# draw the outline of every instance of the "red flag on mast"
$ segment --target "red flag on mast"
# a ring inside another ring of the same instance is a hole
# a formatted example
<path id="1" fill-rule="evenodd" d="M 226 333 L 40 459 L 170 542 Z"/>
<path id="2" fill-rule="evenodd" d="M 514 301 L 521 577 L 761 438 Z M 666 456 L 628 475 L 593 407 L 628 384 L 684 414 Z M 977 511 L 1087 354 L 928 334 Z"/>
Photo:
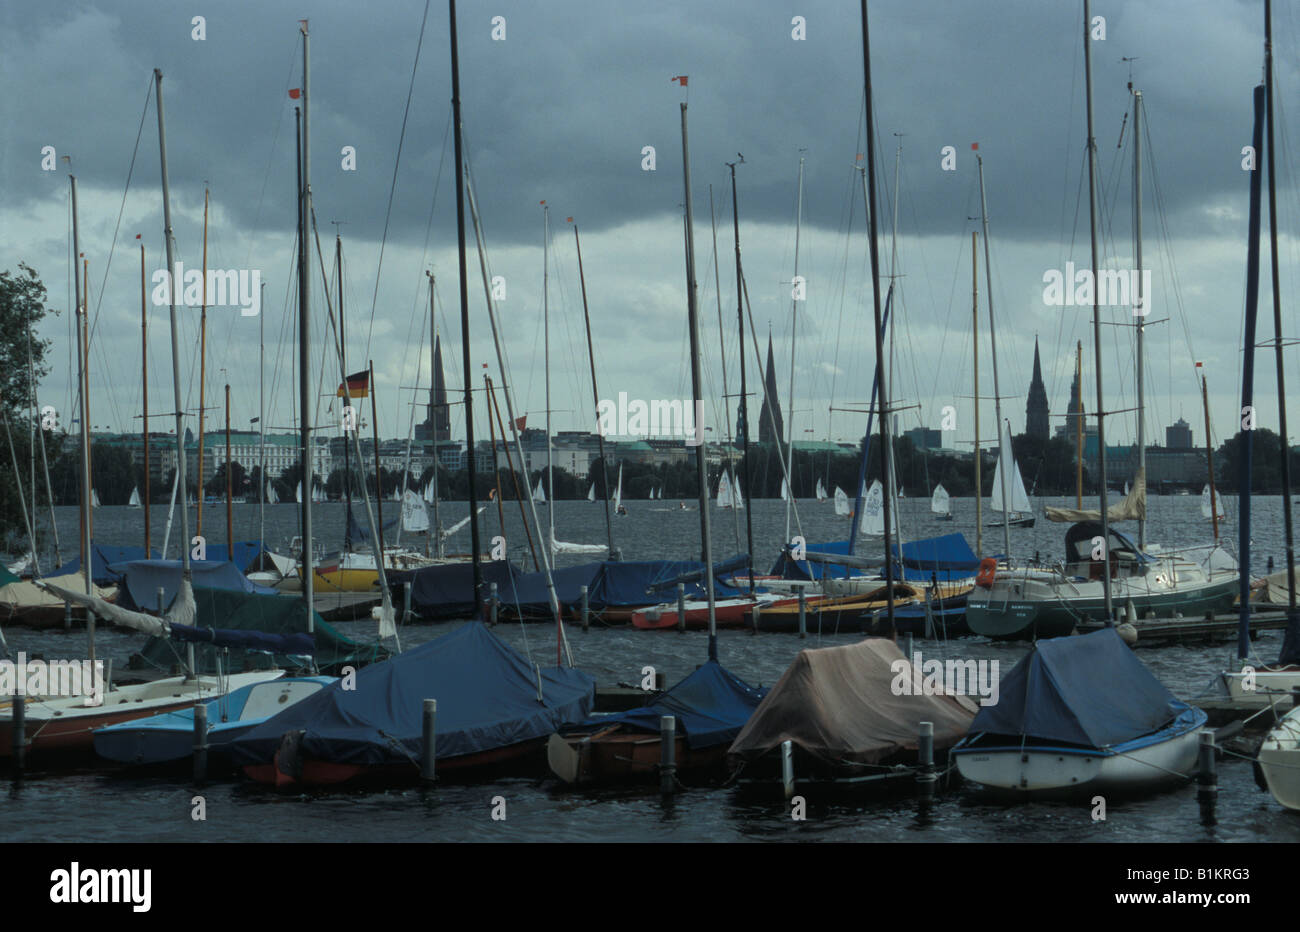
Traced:
<path id="1" fill-rule="evenodd" d="M 680 76 L 675 76 L 670 79 L 671 82 L 678 82 L 682 87 L 686 87 L 688 84 L 688 76 L 682 75 Z"/>
<path id="2" fill-rule="evenodd" d="M 295 99 L 299 99 L 301 95 L 301 88 L 293 88 L 288 90 L 289 98 Z"/>

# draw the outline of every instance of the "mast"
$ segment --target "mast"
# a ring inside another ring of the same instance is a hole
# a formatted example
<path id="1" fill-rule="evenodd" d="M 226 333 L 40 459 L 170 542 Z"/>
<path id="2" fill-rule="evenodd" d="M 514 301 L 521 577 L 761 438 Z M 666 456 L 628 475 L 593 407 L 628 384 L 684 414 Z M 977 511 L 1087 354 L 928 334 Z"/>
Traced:
<path id="1" fill-rule="evenodd" d="M 74 258 L 74 291 L 77 301 L 77 337 L 78 349 L 81 433 L 81 479 L 82 549 L 81 570 L 84 574 L 86 595 L 92 595 L 92 549 L 89 517 L 91 496 L 89 403 L 85 387 L 85 371 L 88 353 L 84 341 L 86 307 L 82 301 L 81 281 L 79 276 L 80 265 Z M 80 256 L 76 177 L 70 175 L 74 256 Z M 95 616 L 92 608 L 87 607 L 88 658 L 93 667 L 96 658 L 95 643 Z"/>
<path id="2" fill-rule="evenodd" d="M 205 491 L 203 487 L 204 466 L 203 461 L 204 441 L 205 401 L 206 323 L 207 228 L 208 222 L 209 191 L 205 184 L 204 228 L 202 254 L 203 262 L 202 302 L 200 321 L 200 341 L 199 424 L 197 454 L 196 476 L 198 509 L 196 532 L 201 537 L 203 532 L 203 509 L 205 502 Z"/>
<path id="3" fill-rule="evenodd" d="M 141 263 L 141 317 L 142 339 L 142 376 L 143 398 L 142 438 L 143 450 L 143 479 L 144 487 L 143 506 L 145 558 L 149 559 L 151 550 L 150 527 L 150 471 L 148 413 L 148 381 L 146 279 L 145 248 L 142 241 L 140 249 Z M 35 503 L 33 499 L 33 514 L 35 511 Z"/>
<path id="4" fill-rule="evenodd" d="M 861 0 L 861 10 L 867 135 L 867 172 L 869 189 L 870 249 L 874 321 L 873 333 L 875 344 L 880 391 L 880 437 L 883 454 L 890 446 L 888 422 L 889 398 L 884 379 L 884 355 L 881 302 L 879 284 L 879 266 L 875 174 L 875 134 L 870 61 L 869 31 L 867 13 L 867 0 Z M 893 597 L 892 514 L 893 503 L 887 493 L 883 498 L 883 525 L 888 627 L 891 637 L 896 634 Z M 884 473 L 886 491 L 892 487 L 892 468 L 888 457 L 882 455 L 882 469 Z"/>
<path id="5" fill-rule="evenodd" d="M 745 328 L 742 281 L 741 250 L 739 238 L 737 190 L 735 172 L 736 162 L 727 163 L 730 170 L 733 199 L 733 233 L 735 245 L 739 337 L 740 378 L 740 411 L 741 429 L 738 438 L 740 444 L 745 485 L 751 495 L 753 489 L 750 473 L 749 440 L 750 422 L 747 403 L 747 382 L 745 356 Z M 753 543 L 751 508 L 745 510 L 747 556 L 750 595 L 754 594 Z"/>
<path id="6" fill-rule="evenodd" d="M 1279 271 L 1274 146 L 1272 27 L 1271 22 L 1271 0 L 1265 0 L 1266 31 L 1265 52 L 1266 65 L 1267 153 L 1270 230 L 1270 248 L 1275 336 L 1274 343 L 1282 461 L 1281 466 L 1288 594 L 1288 620 L 1287 635 L 1284 639 L 1284 655 L 1289 644 L 1292 652 L 1300 653 L 1300 619 L 1297 615 L 1297 598 L 1294 566 L 1295 562 L 1294 531 L 1291 494 L 1290 447 L 1287 425 Z"/>
<path id="7" fill-rule="evenodd" d="M 720 262 L 717 245 L 717 232 L 712 187 L 711 183 L 708 187 L 709 193 L 711 226 L 715 279 L 715 292 L 719 329 L 719 351 L 721 364 L 723 385 L 724 438 L 727 461 L 726 468 L 728 474 L 734 477 L 734 446 L 732 441 L 730 425 L 728 383 L 720 287 Z M 739 508 L 732 507 L 733 523 L 737 550 L 739 550 Z M 743 344 L 740 348 L 743 354 Z"/>
<path id="8" fill-rule="evenodd" d="M 698 310 L 697 306 L 693 230 L 693 217 L 687 119 L 687 104 L 680 103 L 686 220 L 686 266 L 688 309 L 688 323 L 690 330 L 692 401 L 698 411 L 702 410 L 702 388 Z M 704 425 L 696 418 L 695 429 L 696 453 L 702 545 L 702 557 L 708 609 L 708 659 L 717 662 L 717 644 L 714 583 L 710 527 L 708 474 Z"/>
<path id="9" fill-rule="evenodd" d="M 1076 509 L 1082 510 L 1083 480 L 1083 460 L 1085 427 L 1082 409 L 1082 344 L 1080 339 L 1076 344 L 1076 372 L 1075 383 L 1079 390 L 1079 411 L 1075 416 L 1076 440 Z"/>
<path id="10" fill-rule="evenodd" d="M 1142 208 L 1141 131 L 1142 91 L 1134 90 L 1134 132 L 1134 229 L 1136 273 L 1136 344 L 1138 473 L 1145 480 L 1146 450 L 1145 440 L 1144 377 L 1144 335 L 1146 318 L 1149 313 L 1142 290 Z M 1138 551 L 1145 550 L 1146 538 L 1145 508 L 1138 522 Z"/>
<path id="11" fill-rule="evenodd" d="M 265 529 L 264 512 L 266 500 L 266 491 L 268 487 L 266 476 L 265 449 L 264 375 L 264 337 L 265 303 L 263 299 L 259 305 L 259 478 L 259 547 L 265 550 Z M 264 298 L 265 282 L 261 282 L 261 294 Z"/>
<path id="12" fill-rule="evenodd" d="M 594 359 L 594 353 L 587 296 L 578 229 L 575 222 L 574 230 L 579 270 L 588 353 L 592 381 L 593 403 L 596 407 L 598 423 L 597 436 L 603 481 L 603 491 L 604 513 L 607 530 L 607 539 L 610 558 L 614 558 L 615 551 L 612 534 L 612 524 L 609 503 L 608 474 L 603 434 L 599 427 L 599 397 Z M 724 393 L 725 391 L 725 360 L 724 362 Z M 715 235 L 715 259 L 716 257 L 716 233 Z"/>
<path id="13" fill-rule="evenodd" d="M 480 548 L 477 509 L 476 469 L 473 424 L 471 364 L 469 337 L 469 315 L 466 261 L 464 200 L 464 170 L 462 140 L 462 128 L 455 0 L 449 0 L 450 35 L 457 212 L 459 279 L 467 443 L 469 512 L 472 543 L 471 561 L 476 606 L 481 606 L 482 573 L 479 561 Z M 557 666 L 560 661 L 561 644 L 557 642 Z M 563 641 L 562 626 L 558 640 Z M 557 626 L 559 616 L 557 607 Z"/>
<path id="14" fill-rule="evenodd" d="M 793 461 L 794 382 L 798 299 L 792 296 L 791 339 L 789 406 L 786 422 L 787 443 L 786 460 L 786 478 L 787 492 L 785 506 L 785 541 L 790 541 L 790 529 L 791 513 L 794 497 L 792 465 Z M 804 168 L 805 158 L 801 156 L 799 166 L 796 224 L 796 237 L 794 255 L 794 278 L 797 288 L 798 278 L 798 266 L 802 211 Z"/>
<path id="15" fill-rule="evenodd" d="M 377 520 L 374 546 L 377 567 L 381 567 L 383 563 L 384 544 L 382 512 L 383 496 L 380 451 L 380 442 L 378 430 L 376 387 L 372 359 L 368 363 L 369 375 L 369 391 L 372 409 L 372 432 L 374 444 L 374 456 L 376 475 L 376 516 Z"/>
<path id="16" fill-rule="evenodd" d="M 547 454 L 546 474 L 547 478 L 547 500 L 549 535 L 549 540 L 546 544 L 554 554 L 554 543 L 556 539 L 554 528 L 554 500 L 552 452 L 552 438 L 549 357 L 549 306 L 548 302 L 549 286 L 549 207 L 542 201 L 544 224 L 543 244 L 544 250 L 543 290 L 544 368 L 546 444 Z"/>
<path id="17" fill-rule="evenodd" d="M 310 317 L 309 312 L 310 280 L 306 234 L 308 221 L 311 214 L 309 106 L 309 37 L 307 21 L 300 24 L 303 41 L 303 81 L 299 146 L 299 218 L 299 394 L 301 433 L 300 469 L 303 492 L 301 505 L 303 594 L 308 633 L 314 633 L 314 581 L 311 496 L 313 474 L 311 458 L 310 383 Z"/>
<path id="18" fill-rule="evenodd" d="M 1253 389 L 1259 280 L 1262 178 L 1260 170 L 1250 171 L 1246 295 L 1243 349 L 1241 406 L 1243 410 L 1253 407 Z M 1249 608 L 1251 545 L 1251 480 L 1253 469 L 1253 431 L 1242 431 L 1242 454 L 1239 459 L 1238 486 L 1239 491 L 1238 542 L 1240 608 L 1238 638 L 1238 658 L 1244 661 L 1250 654 L 1249 623 Z M 1266 87 L 1258 86 L 1253 91 L 1253 120 L 1252 145 L 1256 153 L 1263 151 Z M 1288 636 L 1284 641 L 1284 652 L 1292 639 Z M 1212 504 L 1212 513 L 1217 514 L 1217 505 Z"/>
<path id="19" fill-rule="evenodd" d="M 1112 590 L 1109 555 L 1109 528 L 1106 449 L 1104 423 L 1105 413 L 1103 393 L 1102 338 L 1099 297 L 1096 285 L 1098 266 L 1096 200 L 1096 149 L 1093 120 L 1090 20 L 1090 0 L 1084 0 L 1083 34 L 1085 59 L 1088 163 L 1090 201 L 1089 205 L 1090 219 L 1091 265 L 1093 291 L 1094 357 L 1097 404 L 1100 514 L 1105 549 L 1105 563 L 1102 574 L 1105 620 L 1106 627 L 1113 624 Z"/>
<path id="20" fill-rule="evenodd" d="M 227 525 L 228 559 L 233 562 L 234 558 L 233 546 L 234 542 L 233 534 L 231 454 L 230 415 L 230 384 L 225 383 L 225 424 L 226 458 L 225 466 L 226 480 L 226 513 Z"/>
<path id="21" fill-rule="evenodd" d="M 170 213 L 170 199 L 161 70 L 155 69 L 156 96 L 160 151 L 160 163 L 164 221 L 165 245 L 169 287 L 168 294 L 173 376 L 173 403 L 177 452 L 176 481 L 172 495 L 179 488 L 183 497 L 186 486 L 186 460 L 184 438 L 184 418 L 179 367 L 180 351 L 180 339 L 176 308 L 177 283 L 174 277 L 174 239 Z M 189 543 L 190 539 L 187 509 L 182 498 L 181 518 L 182 544 L 180 548 L 182 567 L 182 586 L 188 589 L 192 583 Z"/>
<path id="22" fill-rule="evenodd" d="M 1206 444 L 1208 476 L 1213 534 L 1216 545 L 1219 539 L 1218 509 L 1214 476 L 1213 454 L 1208 403 L 1208 393 L 1206 377 L 1203 372 L 1202 377 L 1202 391 Z M 1248 505 L 1246 511 L 1249 515 Z"/>
<path id="23" fill-rule="evenodd" d="M 1008 484 L 1010 471 L 1014 460 L 1013 451 L 1004 447 L 1003 442 L 1004 435 L 999 384 L 994 319 L 994 306 L 991 283 L 991 265 L 989 241 L 987 206 L 984 186 L 982 156 L 977 156 L 980 179 L 982 222 L 984 237 L 984 247 L 988 293 L 987 299 L 994 388 L 995 418 L 998 435 L 1000 491 L 1003 508 L 1003 520 L 1002 524 L 1005 558 L 1009 565 L 1011 560 L 1009 536 L 1010 518 L 1012 506 Z"/>
<path id="24" fill-rule="evenodd" d="M 438 484 L 439 472 L 439 464 L 437 427 L 436 382 L 440 357 L 437 347 L 436 317 L 434 303 L 435 276 L 429 271 L 425 272 L 429 280 L 430 307 L 431 387 L 435 390 L 431 393 L 435 403 L 430 410 L 430 424 L 433 443 L 433 476 L 432 480 L 433 496 L 434 526 L 436 537 L 435 555 L 440 559 L 444 556 L 444 543 L 440 518 L 440 505 Z M 489 425 L 491 428 L 491 417 L 489 413 Z"/>
<path id="25" fill-rule="evenodd" d="M 348 383 L 348 372 L 346 359 L 345 321 L 341 245 L 341 236 L 336 232 L 336 270 L 338 285 L 339 350 L 341 357 L 341 366 L 344 376 L 343 388 L 344 396 L 343 404 L 345 409 L 351 407 L 351 389 Z M 351 498 L 350 452 L 346 435 L 347 417 L 345 413 L 344 420 L 345 429 L 344 444 L 344 493 L 346 505 L 345 538 L 345 550 L 350 551 L 352 547 L 351 534 L 352 519 Z M 375 385 L 371 384 L 369 388 L 372 393 Z M 382 497 L 377 488 L 377 497 Z"/>
<path id="26" fill-rule="evenodd" d="M 978 267 L 977 250 L 978 232 L 972 231 L 971 239 L 972 255 L 972 322 L 974 385 L 974 446 L 973 450 L 975 490 L 976 530 L 976 555 L 982 557 L 983 552 L 982 533 L 982 489 L 979 416 L 980 408 L 978 333 L 978 298 L 977 275 Z"/>
<path id="27" fill-rule="evenodd" d="M 886 305 L 891 306 L 895 287 L 897 252 L 897 226 L 899 203 L 898 186 L 899 168 L 901 160 L 901 142 L 896 149 L 896 157 L 893 188 L 894 195 L 892 217 L 890 282 Z M 893 485 L 885 491 L 896 501 L 899 495 L 894 444 L 897 434 L 898 414 L 891 414 L 891 440 L 889 448 L 885 452 L 890 458 L 891 463 L 890 474 Z M 889 357 L 887 381 L 888 397 L 893 398 L 892 388 L 896 353 L 896 326 L 889 326 Z M 902 542 L 902 534 L 900 526 L 898 536 L 900 546 Z"/>

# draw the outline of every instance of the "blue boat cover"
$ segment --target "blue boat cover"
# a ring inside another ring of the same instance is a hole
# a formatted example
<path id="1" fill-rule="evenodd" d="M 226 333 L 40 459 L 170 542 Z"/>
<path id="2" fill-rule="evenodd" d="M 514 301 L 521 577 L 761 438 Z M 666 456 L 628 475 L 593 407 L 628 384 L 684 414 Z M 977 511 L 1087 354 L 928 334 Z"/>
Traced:
<path id="1" fill-rule="evenodd" d="M 657 560 L 636 562 L 606 561 L 598 579 L 591 591 L 590 604 L 595 607 L 633 607 L 675 600 L 675 590 L 656 585 L 692 573 L 702 574 L 704 563 L 697 561 L 675 561 Z M 685 584 L 685 596 L 689 601 L 706 598 L 706 588 L 701 578 Z M 737 597 L 742 594 L 740 590 L 715 580 L 715 598 L 720 599 Z"/>
<path id="2" fill-rule="evenodd" d="M 1111 627 L 1085 635 L 1039 640 L 1027 655 L 1000 681 L 999 700 L 995 705 L 982 707 L 971 726 L 970 732 L 1032 738 L 1084 747 L 1105 748 L 1146 735 L 1170 723 L 1184 707 L 1142 663 Z"/>
<path id="3" fill-rule="evenodd" d="M 474 614 L 477 608 L 473 591 L 473 572 L 471 563 L 450 563 L 424 567 L 416 570 L 395 572 L 389 575 L 390 583 L 411 586 L 411 610 L 426 620 L 466 617 Z M 491 561 L 480 564 L 484 599 L 489 597 L 491 583 L 495 582 L 503 600 L 505 592 L 511 591 L 514 580 L 524 574 L 516 565 L 507 561 Z"/>
<path id="4" fill-rule="evenodd" d="M 169 625 L 171 638 L 181 642 L 210 643 L 217 647 L 240 648 L 295 655 L 312 655 L 315 650 L 314 638 L 306 633 L 286 634 L 271 634 L 263 632 L 232 629 L 219 629 L 204 627 L 192 627 L 173 623 Z"/>
<path id="5" fill-rule="evenodd" d="M 117 584 L 121 579 L 120 574 L 113 571 L 111 564 L 147 559 L 157 559 L 161 556 L 158 551 L 152 548 L 147 554 L 143 547 L 99 545 L 92 541 L 91 569 L 92 581 L 97 585 L 104 586 Z M 81 572 L 81 560 L 79 554 L 47 575 L 56 576 Z"/>
<path id="6" fill-rule="evenodd" d="M 572 668 L 541 669 L 543 701 L 538 701 L 538 672 L 524 657 L 477 622 L 472 622 L 387 661 L 364 668 L 356 674 L 354 689 L 344 690 L 341 683 L 323 689 L 248 732 L 231 746 L 235 762 L 243 765 L 272 762 L 284 734 L 302 730 L 302 752 L 318 760 L 357 765 L 415 764 L 421 750 L 423 699 L 438 700 L 436 757 L 446 759 L 507 747 L 546 736 L 588 716 L 594 700 L 595 681 L 590 675 Z"/>
<path id="7" fill-rule="evenodd" d="M 961 533 L 956 532 L 938 537 L 908 542 L 902 545 L 901 580 L 927 582 L 934 576 L 941 582 L 965 579 L 975 574 L 981 562 Z M 787 549 L 781 553 L 770 573 L 788 579 L 842 578 L 862 575 L 863 571 L 825 563 L 793 560 Z M 835 541 L 824 543 L 808 543 L 805 548 L 813 553 L 848 554 L 848 541 Z M 899 552 L 898 545 L 893 545 L 892 551 L 897 559 Z"/>
<path id="8" fill-rule="evenodd" d="M 688 745 L 691 749 L 706 748 L 731 743 L 770 689 L 751 687 L 712 659 L 670 689 L 643 706 L 617 714 L 590 719 L 575 731 L 591 732 L 619 723 L 633 729 L 658 734 L 660 729 L 660 715 L 676 715 L 678 732 L 684 734 Z"/>
<path id="9" fill-rule="evenodd" d="M 207 543 L 206 548 L 206 554 L 205 561 L 210 562 L 231 562 L 242 572 L 247 572 L 256 562 L 265 549 L 261 541 L 252 540 L 248 541 L 236 541 L 233 546 L 233 559 L 229 554 L 230 549 L 224 544 Z"/>
<path id="10" fill-rule="evenodd" d="M 162 588 L 164 610 L 170 607 L 179 590 L 183 569 L 181 560 L 138 560 L 112 564 L 108 569 L 122 579 L 118 604 L 130 610 L 156 612 L 158 608 L 158 589 Z M 254 584 L 232 563 L 212 560 L 191 561 L 192 584 L 197 588 L 220 589 L 262 595 L 279 595 L 278 591 Z"/>
<path id="11" fill-rule="evenodd" d="M 545 572 L 521 573 L 498 585 L 498 595 L 502 604 L 513 607 L 525 615 L 536 614 L 549 615 L 551 610 Z M 557 599 L 562 609 L 578 606 L 581 600 L 581 586 L 588 586 L 590 606 L 590 594 L 602 569 L 602 563 L 598 562 L 552 570 L 551 574 L 555 588 Z"/>

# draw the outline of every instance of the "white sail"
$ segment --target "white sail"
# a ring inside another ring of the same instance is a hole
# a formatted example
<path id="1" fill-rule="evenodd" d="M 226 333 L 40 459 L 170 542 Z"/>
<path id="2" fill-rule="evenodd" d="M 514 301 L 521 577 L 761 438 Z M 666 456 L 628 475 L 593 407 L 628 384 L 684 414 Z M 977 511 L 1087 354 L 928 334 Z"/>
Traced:
<path id="1" fill-rule="evenodd" d="M 740 483 L 738 477 L 735 477 L 733 472 L 733 478 L 732 485 L 733 489 L 732 496 L 736 508 L 743 508 L 745 507 Z"/>
<path id="2" fill-rule="evenodd" d="M 139 493 L 138 488 L 133 488 L 128 504 L 129 507 L 137 508 L 141 507 L 141 499 Z"/>
<path id="3" fill-rule="evenodd" d="M 1213 512 L 1210 487 L 1207 483 L 1203 489 L 1201 503 L 1201 512 L 1203 517 L 1210 518 Z M 1215 493 L 1213 505 L 1217 506 L 1218 516 L 1221 519 L 1227 516 L 1223 506 L 1222 496 Z"/>
<path id="4" fill-rule="evenodd" d="M 780 492 L 780 497 L 782 501 L 786 501 L 790 499 L 789 488 L 787 479 L 783 476 Z"/>
<path id="5" fill-rule="evenodd" d="M 1130 484 L 1126 481 L 1124 485 L 1124 489 L 1123 491 L 1125 496 L 1128 496 L 1130 492 Z"/>
<path id="6" fill-rule="evenodd" d="M 392 495 L 392 501 L 397 502 L 403 502 L 403 497 L 400 491 L 395 488 Z"/>
<path id="7" fill-rule="evenodd" d="M 446 538 L 465 527 L 469 522 L 469 516 L 468 515 L 441 533 L 442 538 Z M 481 515 L 487 506 L 485 505 L 479 507 L 477 514 Z"/>
<path id="8" fill-rule="evenodd" d="M 299 480 L 295 492 L 295 501 L 300 504 L 303 502 L 303 489 L 301 480 Z"/>
<path id="9" fill-rule="evenodd" d="M 407 532 L 414 533 L 426 532 L 430 525 L 428 513 L 421 498 L 415 491 L 408 489 L 402 498 L 402 529 Z"/>
<path id="10" fill-rule="evenodd" d="M 850 514 L 851 509 L 847 495 L 840 486 L 836 486 L 834 490 L 834 498 L 835 512 L 837 515 L 846 516 Z"/>
<path id="11" fill-rule="evenodd" d="M 100 507 L 100 501 L 98 496 L 96 490 L 92 488 L 91 493 L 91 501 L 90 503 L 92 508 L 96 508 Z"/>
<path id="12" fill-rule="evenodd" d="M 621 464 L 620 464 L 614 502 L 615 512 L 617 513 L 621 508 L 622 480 L 623 468 Z"/>
<path id="13" fill-rule="evenodd" d="M 819 503 L 826 501 L 828 497 L 826 489 L 821 479 L 818 477 L 815 490 L 816 498 Z"/>
<path id="14" fill-rule="evenodd" d="M 728 474 L 724 471 L 719 481 L 716 498 L 717 505 L 721 508 L 728 508 L 733 507 L 733 501 L 730 478 Z"/>
<path id="15" fill-rule="evenodd" d="M 863 499 L 863 512 L 859 526 L 859 533 L 868 536 L 881 536 L 884 532 L 883 503 L 884 491 L 880 480 L 874 480 Z"/>
<path id="16" fill-rule="evenodd" d="M 591 502 L 595 502 L 596 498 L 594 488 L 594 483 L 592 483 L 589 488 L 589 491 L 587 497 L 587 501 Z"/>
<path id="17" fill-rule="evenodd" d="M 532 501 L 539 503 L 544 503 L 547 501 L 541 477 L 539 477 L 536 488 L 534 490 L 532 496 Z"/>
<path id="18" fill-rule="evenodd" d="M 1006 460 L 1010 471 L 1008 475 L 1011 488 L 1011 512 L 1026 514 L 1032 510 L 1019 470 L 1014 460 L 1009 427 L 1004 423 L 1000 453 L 993 480 L 991 500 L 991 509 L 995 511 L 1005 511 L 1002 495 L 1002 471 Z"/>
<path id="19" fill-rule="evenodd" d="M 936 514 L 942 515 L 946 515 L 950 513 L 950 497 L 948 493 L 941 484 L 937 485 L 932 498 L 931 505 L 931 511 Z"/>
<path id="20" fill-rule="evenodd" d="M 266 501 L 270 504 L 275 504 L 279 502 L 278 496 L 274 484 L 268 481 L 266 487 Z"/>
<path id="21" fill-rule="evenodd" d="M 434 500 L 434 485 L 436 481 L 436 476 L 430 478 L 430 481 L 426 485 L 423 492 L 423 500 L 427 503 L 432 503 Z"/>

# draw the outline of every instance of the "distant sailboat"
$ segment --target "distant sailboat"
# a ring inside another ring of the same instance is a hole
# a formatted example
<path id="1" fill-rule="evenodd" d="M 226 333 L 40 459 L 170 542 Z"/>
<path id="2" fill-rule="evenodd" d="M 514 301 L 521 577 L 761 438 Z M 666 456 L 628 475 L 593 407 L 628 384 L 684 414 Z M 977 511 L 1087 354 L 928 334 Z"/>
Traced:
<path id="1" fill-rule="evenodd" d="M 1011 526 L 1032 527 L 1035 520 L 1020 472 L 1014 460 L 1009 426 L 1004 422 L 1001 449 L 994 475 L 990 506 L 992 510 L 1004 513 L 1004 518 Z M 1002 496 L 1002 472 L 1003 468 L 1008 468 L 1011 479 L 1011 499 L 1010 508 L 1005 507 Z M 994 522 L 988 526 L 1001 526 L 1001 522 Z"/>
<path id="2" fill-rule="evenodd" d="M 614 500 L 614 509 L 616 514 L 626 515 L 627 511 L 621 503 L 623 466 L 620 462 L 619 472 Z"/>
<path id="3" fill-rule="evenodd" d="M 931 506 L 931 511 L 941 520 L 951 521 L 953 518 L 951 511 L 949 494 L 940 483 L 936 488 L 932 497 Z"/>
<path id="4" fill-rule="evenodd" d="M 1204 518 L 1211 518 L 1215 509 L 1212 505 L 1210 488 L 1207 483 L 1203 489 L 1201 500 L 1201 513 Z M 1223 506 L 1223 501 L 1221 496 L 1215 496 L 1214 506 L 1217 506 L 1218 518 L 1223 519 L 1227 516 Z"/>
<path id="5" fill-rule="evenodd" d="M 787 480 L 783 476 L 780 494 L 781 500 L 786 501 L 790 500 L 789 488 Z"/>
<path id="6" fill-rule="evenodd" d="M 266 485 L 266 500 L 268 504 L 275 504 L 279 502 L 279 498 L 274 485 L 268 481 Z"/>
<path id="7" fill-rule="evenodd" d="M 828 495 L 825 487 L 820 477 L 817 481 L 815 491 L 816 498 L 819 503 L 827 501 Z"/>
<path id="8" fill-rule="evenodd" d="M 428 532 L 430 525 L 428 513 L 420 496 L 415 491 L 408 489 L 402 497 L 402 530 L 411 533 L 423 533 Z"/>
<path id="9" fill-rule="evenodd" d="M 302 483 L 300 479 L 297 485 L 295 492 L 295 499 L 296 503 L 301 504 L 303 501 L 303 496 Z"/>
<path id="10" fill-rule="evenodd" d="M 91 507 L 96 508 L 100 507 L 100 501 L 96 491 L 92 487 L 91 494 Z"/>
<path id="11" fill-rule="evenodd" d="M 541 478 L 539 477 L 536 488 L 534 490 L 532 496 L 532 501 L 539 503 L 544 503 L 547 501 Z"/>
<path id="12" fill-rule="evenodd" d="M 596 500 L 594 483 L 592 483 L 589 488 L 589 491 L 587 497 L 587 502 L 595 502 Z"/>
<path id="13" fill-rule="evenodd" d="M 141 501 L 138 488 L 133 488 L 128 504 L 129 507 L 136 508 L 141 507 Z"/>
<path id="14" fill-rule="evenodd" d="M 859 534 L 866 536 L 883 536 L 884 532 L 883 506 L 884 494 L 883 486 L 879 480 L 873 480 L 872 484 L 863 497 L 863 513 L 859 528 Z"/>
<path id="15" fill-rule="evenodd" d="M 734 507 L 734 501 L 732 491 L 730 476 L 724 471 L 719 481 L 716 497 L 717 506 L 721 508 L 729 508 Z"/>
<path id="16" fill-rule="evenodd" d="M 834 492 L 834 501 L 835 513 L 840 516 L 847 516 L 851 514 L 851 509 L 847 495 L 839 486 L 836 486 Z"/>

